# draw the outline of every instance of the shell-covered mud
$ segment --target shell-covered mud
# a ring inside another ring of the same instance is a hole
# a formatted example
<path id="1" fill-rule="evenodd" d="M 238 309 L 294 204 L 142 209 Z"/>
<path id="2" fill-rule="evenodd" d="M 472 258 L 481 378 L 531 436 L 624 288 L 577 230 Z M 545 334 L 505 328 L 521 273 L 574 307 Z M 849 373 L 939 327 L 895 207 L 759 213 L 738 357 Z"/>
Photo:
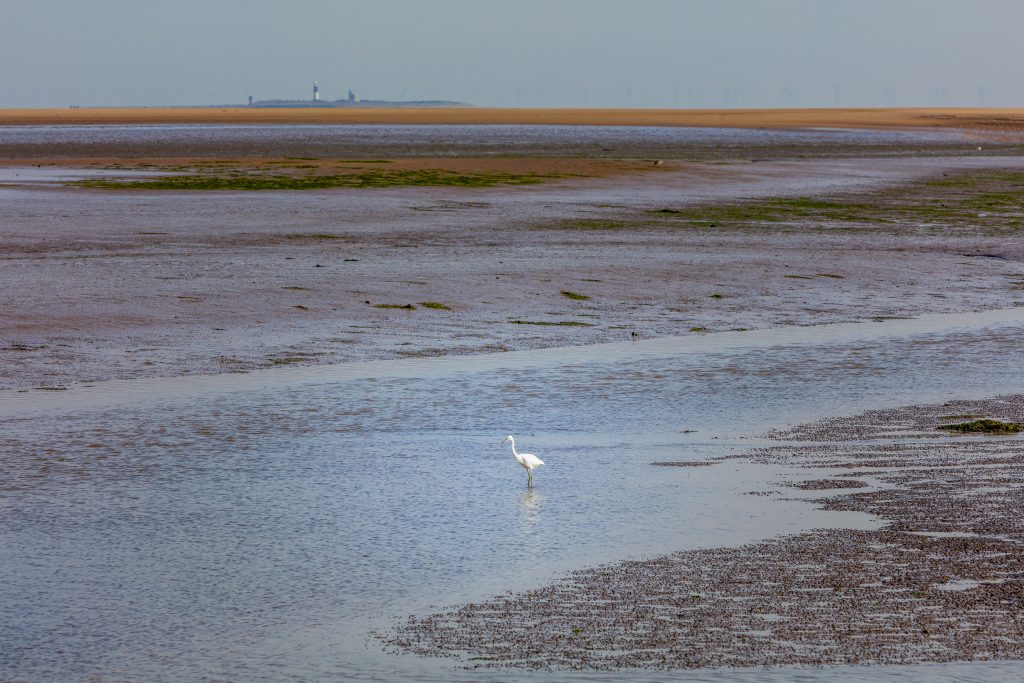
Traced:
<path id="1" fill-rule="evenodd" d="M 1024 440 L 1017 437 L 964 436 L 940 440 L 921 440 L 952 414 L 979 414 L 1017 421 L 1024 417 L 1024 395 L 988 400 L 882 410 L 807 425 L 778 436 L 802 440 L 799 445 L 780 444 L 750 452 L 750 459 L 815 468 L 817 479 L 796 484 L 799 489 L 871 487 L 851 493 L 829 492 L 821 504 L 828 509 L 865 511 L 889 521 L 879 531 L 836 531 L 802 534 L 737 548 L 681 552 L 650 560 L 632 561 L 575 572 L 563 581 L 530 592 L 504 595 L 437 614 L 411 618 L 385 637 L 388 648 L 423 655 L 457 657 L 463 666 L 534 669 L 585 669 L 735 667 L 798 665 L 903 664 L 1024 658 L 1024 525 L 1020 513 Z M 820 468 L 835 469 L 835 477 L 820 478 Z M 807 443 L 827 436 L 832 443 Z"/>

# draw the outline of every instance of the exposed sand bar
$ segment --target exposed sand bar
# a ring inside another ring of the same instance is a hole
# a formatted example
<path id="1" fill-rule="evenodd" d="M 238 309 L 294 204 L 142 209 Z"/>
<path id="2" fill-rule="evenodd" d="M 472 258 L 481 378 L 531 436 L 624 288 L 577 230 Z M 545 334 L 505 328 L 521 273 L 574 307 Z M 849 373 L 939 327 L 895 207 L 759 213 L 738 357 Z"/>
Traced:
<path id="1" fill-rule="evenodd" d="M 0 109 L 0 125 L 106 125 L 153 124 L 389 124 L 432 125 L 455 124 L 493 125 L 559 125 L 772 128 L 805 128 L 809 127 L 882 129 L 953 128 L 1014 132 L 1024 130 L 1024 108 L 994 109 L 990 108 L 766 109 L 681 110 L 673 109 L 543 109 L 521 108 L 267 108 L 233 107 L 161 108 Z"/>

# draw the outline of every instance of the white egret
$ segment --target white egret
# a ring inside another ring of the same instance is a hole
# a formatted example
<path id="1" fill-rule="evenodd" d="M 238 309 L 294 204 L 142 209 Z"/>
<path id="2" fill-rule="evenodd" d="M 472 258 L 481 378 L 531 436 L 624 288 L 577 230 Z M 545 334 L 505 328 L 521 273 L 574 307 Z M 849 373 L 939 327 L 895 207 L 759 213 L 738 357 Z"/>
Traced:
<path id="1" fill-rule="evenodd" d="M 514 438 L 509 434 L 501 443 L 511 442 L 512 452 L 515 459 L 528 473 L 528 487 L 532 487 L 533 474 L 533 470 L 537 467 L 544 465 L 544 462 L 535 455 L 527 453 L 518 453 L 515 446 Z"/>

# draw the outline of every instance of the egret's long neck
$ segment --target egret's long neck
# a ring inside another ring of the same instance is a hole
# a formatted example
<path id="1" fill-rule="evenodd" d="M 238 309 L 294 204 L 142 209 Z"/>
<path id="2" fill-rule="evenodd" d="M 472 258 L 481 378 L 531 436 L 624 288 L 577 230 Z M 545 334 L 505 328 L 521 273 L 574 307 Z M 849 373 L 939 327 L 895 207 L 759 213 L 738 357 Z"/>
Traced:
<path id="1" fill-rule="evenodd" d="M 512 452 L 515 459 L 518 460 L 520 459 L 519 455 L 516 449 L 514 439 L 509 438 L 509 440 L 511 444 Z"/>

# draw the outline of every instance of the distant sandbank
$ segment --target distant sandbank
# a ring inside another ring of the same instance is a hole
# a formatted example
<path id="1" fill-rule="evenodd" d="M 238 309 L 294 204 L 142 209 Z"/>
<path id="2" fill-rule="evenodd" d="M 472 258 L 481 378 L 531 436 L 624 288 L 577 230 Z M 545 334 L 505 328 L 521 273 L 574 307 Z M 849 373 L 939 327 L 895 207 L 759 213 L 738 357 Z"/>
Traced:
<path id="1" fill-rule="evenodd" d="M 950 128 L 1013 132 L 1024 131 L 1024 108 L 1006 109 L 971 108 L 789 109 L 727 109 L 721 110 L 613 109 L 444 108 L 252 108 L 239 107 L 170 108 L 79 108 L 57 109 L 0 109 L 0 125 L 225 124 L 392 124 L 565 125 L 775 128 L 805 128 L 809 127 L 885 129 Z"/>

